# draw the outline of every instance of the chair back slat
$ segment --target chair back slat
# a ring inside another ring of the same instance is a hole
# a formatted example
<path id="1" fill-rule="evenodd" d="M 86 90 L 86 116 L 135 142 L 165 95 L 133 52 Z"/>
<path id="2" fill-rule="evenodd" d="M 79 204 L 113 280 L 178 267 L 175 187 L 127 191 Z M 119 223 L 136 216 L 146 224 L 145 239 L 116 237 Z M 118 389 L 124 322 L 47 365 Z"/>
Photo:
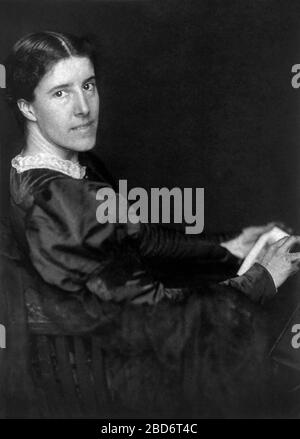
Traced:
<path id="1" fill-rule="evenodd" d="M 94 417 L 100 415 L 96 396 L 95 387 L 99 384 L 96 383 L 93 375 L 93 371 L 91 367 L 92 358 L 91 357 L 91 346 L 90 337 L 81 337 L 77 336 L 73 338 L 74 346 L 75 362 L 78 378 L 78 382 L 82 397 L 83 403 L 83 409 L 87 416 Z"/>
<path id="2" fill-rule="evenodd" d="M 39 395 L 42 396 L 43 405 L 46 411 L 43 416 L 54 418 L 66 416 L 64 405 L 65 406 L 60 382 L 57 377 L 56 369 L 51 351 L 51 342 L 47 336 L 42 335 L 34 338 L 34 352 L 32 348 L 32 358 L 33 362 L 32 366 L 33 378 L 37 389 L 39 389 Z"/>
<path id="3" fill-rule="evenodd" d="M 70 351 L 70 342 L 71 336 L 53 336 L 56 351 L 57 365 L 57 370 L 58 378 L 61 383 L 64 399 L 64 404 L 71 418 L 81 418 L 83 415 L 82 398 L 78 386 L 78 380 L 74 370 L 72 354 Z"/>
<path id="4" fill-rule="evenodd" d="M 0 323 L 7 327 L 7 349 L 0 349 L 0 417 L 82 418 L 103 417 L 109 412 L 110 402 L 108 387 L 106 381 L 104 359 L 100 337 L 95 335 L 79 335 L 62 332 L 57 324 L 43 314 L 42 301 L 37 299 L 43 295 L 43 285 L 37 282 L 36 277 L 23 259 L 22 253 L 18 249 L 8 221 L 3 222 L 0 217 Z"/>
<path id="5" fill-rule="evenodd" d="M 29 350 L 29 339 L 26 310 L 23 292 L 23 281 L 22 274 L 23 268 L 21 264 L 18 252 L 10 229 L 8 220 L 0 217 L 0 324 L 4 325 L 6 329 L 6 349 L 0 349 L 1 353 L 0 360 L 0 396 L 1 402 L 0 417 L 35 417 L 38 413 L 38 404 L 36 404 L 34 391 L 30 373 Z"/>
<path id="6" fill-rule="evenodd" d="M 110 411 L 110 407 L 112 404 L 110 394 L 108 387 L 108 383 L 106 375 L 105 358 L 99 337 L 98 336 L 91 337 L 92 347 L 92 361 L 91 365 L 96 385 L 95 386 L 95 390 L 99 408 L 100 407 L 103 414 Z"/>

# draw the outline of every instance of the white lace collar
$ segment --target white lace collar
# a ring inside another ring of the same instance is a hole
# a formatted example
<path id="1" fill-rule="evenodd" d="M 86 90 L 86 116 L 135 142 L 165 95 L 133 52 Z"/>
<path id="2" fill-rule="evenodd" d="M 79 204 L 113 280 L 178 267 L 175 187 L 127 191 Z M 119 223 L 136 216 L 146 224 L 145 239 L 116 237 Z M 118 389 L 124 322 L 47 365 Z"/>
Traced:
<path id="1" fill-rule="evenodd" d="M 73 178 L 78 179 L 84 179 L 86 171 L 86 167 L 79 164 L 79 162 L 73 162 L 69 160 L 65 160 L 50 154 L 41 154 L 43 153 L 32 156 L 23 156 L 20 154 L 13 158 L 11 162 L 12 166 L 16 169 L 19 174 L 30 169 L 45 168 L 61 172 Z"/>

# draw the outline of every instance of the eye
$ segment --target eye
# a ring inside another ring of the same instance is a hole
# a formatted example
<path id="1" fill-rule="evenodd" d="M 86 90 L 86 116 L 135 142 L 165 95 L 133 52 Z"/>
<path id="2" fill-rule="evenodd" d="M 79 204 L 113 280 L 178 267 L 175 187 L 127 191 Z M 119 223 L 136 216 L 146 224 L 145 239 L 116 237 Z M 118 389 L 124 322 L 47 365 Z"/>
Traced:
<path id="1" fill-rule="evenodd" d="M 94 82 L 87 82 L 89 83 L 85 83 L 83 86 L 83 89 L 87 91 L 93 91 L 95 89 L 96 85 Z"/>
<path id="2" fill-rule="evenodd" d="M 67 93 L 63 90 L 59 90 L 55 92 L 54 95 L 54 96 L 58 98 L 62 98 L 62 97 L 66 96 Z"/>

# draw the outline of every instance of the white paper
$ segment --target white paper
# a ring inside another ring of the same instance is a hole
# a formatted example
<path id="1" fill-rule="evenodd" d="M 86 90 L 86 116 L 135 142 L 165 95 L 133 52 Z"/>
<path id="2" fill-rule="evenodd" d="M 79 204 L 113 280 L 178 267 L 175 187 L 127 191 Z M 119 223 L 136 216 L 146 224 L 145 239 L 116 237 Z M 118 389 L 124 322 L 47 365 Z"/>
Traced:
<path id="1" fill-rule="evenodd" d="M 284 237 L 288 236 L 290 235 L 278 227 L 276 225 L 274 228 L 262 235 L 256 242 L 248 254 L 240 268 L 237 274 L 240 275 L 244 274 L 253 264 L 261 259 L 267 250 L 269 246 Z"/>

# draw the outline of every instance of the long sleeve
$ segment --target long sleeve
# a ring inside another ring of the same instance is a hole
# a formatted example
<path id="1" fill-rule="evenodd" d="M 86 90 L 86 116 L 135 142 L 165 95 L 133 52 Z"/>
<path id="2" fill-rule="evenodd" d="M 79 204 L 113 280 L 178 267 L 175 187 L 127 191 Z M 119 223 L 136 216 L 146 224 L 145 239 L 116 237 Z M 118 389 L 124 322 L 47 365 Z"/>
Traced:
<path id="1" fill-rule="evenodd" d="M 143 225 L 142 233 L 139 247 L 142 255 L 146 257 L 151 257 L 175 261 L 184 261 L 193 259 L 194 262 L 218 262 L 222 264 L 228 262 L 234 262 L 235 258 L 225 249 L 216 244 L 185 235 L 175 230 L 159 227 L 154 227 L 150 225 Z M 255 264 L 242 276 L 238 276 L 227 280 L 219 284 L 239 292 L 248 297 L 251 301 L 263 303 L 276 295 L 276 289 L 273 280 L 270 274 L 264 267 L 259 264 Z"/>
<path id="2" fill-rule="evenodd" d="M 201 233 L 200 238 L 208 241 L 212 243 L 219 244 L 228 241 L 237 237 L 242 231 L 243 230 L 234 230 L 236 231 L 231 231 L 215 233 L 211 234 Z"/>
<path id="3" fill-rule="evenodd" d="M 25 240 L 31 262 L 44 281 L 59 288 L 64 291 L 75 293 L 81 291 L 91 284 L 89 280 L 97 278 L 103 282 L 100 286 L 103 295 L 120 294 L 120 297 L 135 295 L 152 288 L 156 287 L 152 280 L 146 274 L 141 265 L 138 253 L 130 236 L 130 224 L 99 223 L 96 216 L 97 210 L 101 202 L 97 201 L 96 194 L 99 189 L 107 186 L 106 184 L 85 180 L 77 180 L 52 171 L 44 170 L 34 170 L 29 173 L 19 174 L 13 173 L 13 181 L 18 181 L 16 192 L 12 184 L 12 197 L 13 217 L 21 219 L 16 229 L 24 230 Z"/>
<path id="4" fill-rule="evenodd" d="M 226 262 L 234 259 L 234 257 L 224 248 L 214 243 L 199 238 L 194 236 L 190 236 L 173 229 L 169 229 L 165 227 L 150 225 L 152 224 L 141 224 L 141 228 L 139 234 L 139 249 L 143 257 L 156 257 L 175 260 L 192 259 L 196 259 L 208 261 L 213 261 Z"/>
<path id="5" fill-rule="evenodd" d="M 257 349 L 254 319 L 257 309 L 246 296 L 262 296 L 266 285 L 271 280 L 267 272 L 260 270 L 254 283 L 247 273 L 238 280 L 233 279 L 224 284 L 205 285 L 201 284 L 194 288 L 170 289 L 148 276 L 140 259 L 140 254 L 175 258 L 197 257 L 221 260 L 227 255 L 226 249 L 203 242 L 197 242 L 175 232 L 163 232 L 151 226 L 143 227 L 145 235 L 130 230 L 130 224 L 100 224 L 95 216 L 99 203 L 96 198 L 97 189 L 108 185 L 86 180 L 75 180 L 52 171 L 43 169 L 21 174 L 13 173 L 12 188 L 14 215 L 20 219 L 18 228 L 25 234 L 31 262 L 48 286 L 39 289 L 45 314 L 66 333 L 96 333 L 105 354 L 105 367 L 111 393 L 119 404 L 143 415 L 158 415 L 172 418 L 184 415 L 198 417 L 207 413 L 230 414 L 236 407 L 241 408 L 241 417 L 252 393 L 256 405 L 262 385 L 257 379 L 261 363 L 261 356 Z"/>
<path id="6" fill-rule="evenodd" d="M 222 247 L 183 234 L 174 230 L 142 224 L 140 230 L 130 223 L 118 224 L 107 223 L 102 224 L 97 221 L 96 214 L 99 204 L 96 196 L 99 189 L 107 186 L 107 184 L 86 180 L 76 180 L 52 171 L 36 170 L 27 175 L 14 176 L 23 181 L 18 187 L 22 187 L 15 199 L 15 204 L 25 210 L 25 233 L 31 261 L 38 272 L 46 282 L 70 293 L 82 292 L 86 288 L 105 301 L 133 301 L 137 303 L 157 303 L 165 297 L 177 297 L 178 290 L 167 289 L 147 270 L 143 262 L 144 257 L 164 258 L 170 261 L 195 259 L 201 261 L 217 261 L 222 263 L 231 258 L 230 253 Z M 261 271 L 254 276 L 256 281 L 249 279 L 247 274 L 236 280 L 229 281 L 226 288 L 241 292 L 255 300 L 264 297 L 266 284 L 270 281 L 268 274 Z M 21 203 L 18 198 L 22 192 L 28 194 Z M 31 178 L 35 183 L 28 182 Z"/>
<path id="7" fill-rule="evenodd" d="M 229 279 L 222 283 L 223 285 L 232 287 L 233 288 L 249 297 L 253 302 L 258 302 L 263 303 L 267 300 L 272 299 L 275 295 L 277 291 L 272 277 L 270 273 L 261 264 L 255 263 L 244 275 Z"/>

